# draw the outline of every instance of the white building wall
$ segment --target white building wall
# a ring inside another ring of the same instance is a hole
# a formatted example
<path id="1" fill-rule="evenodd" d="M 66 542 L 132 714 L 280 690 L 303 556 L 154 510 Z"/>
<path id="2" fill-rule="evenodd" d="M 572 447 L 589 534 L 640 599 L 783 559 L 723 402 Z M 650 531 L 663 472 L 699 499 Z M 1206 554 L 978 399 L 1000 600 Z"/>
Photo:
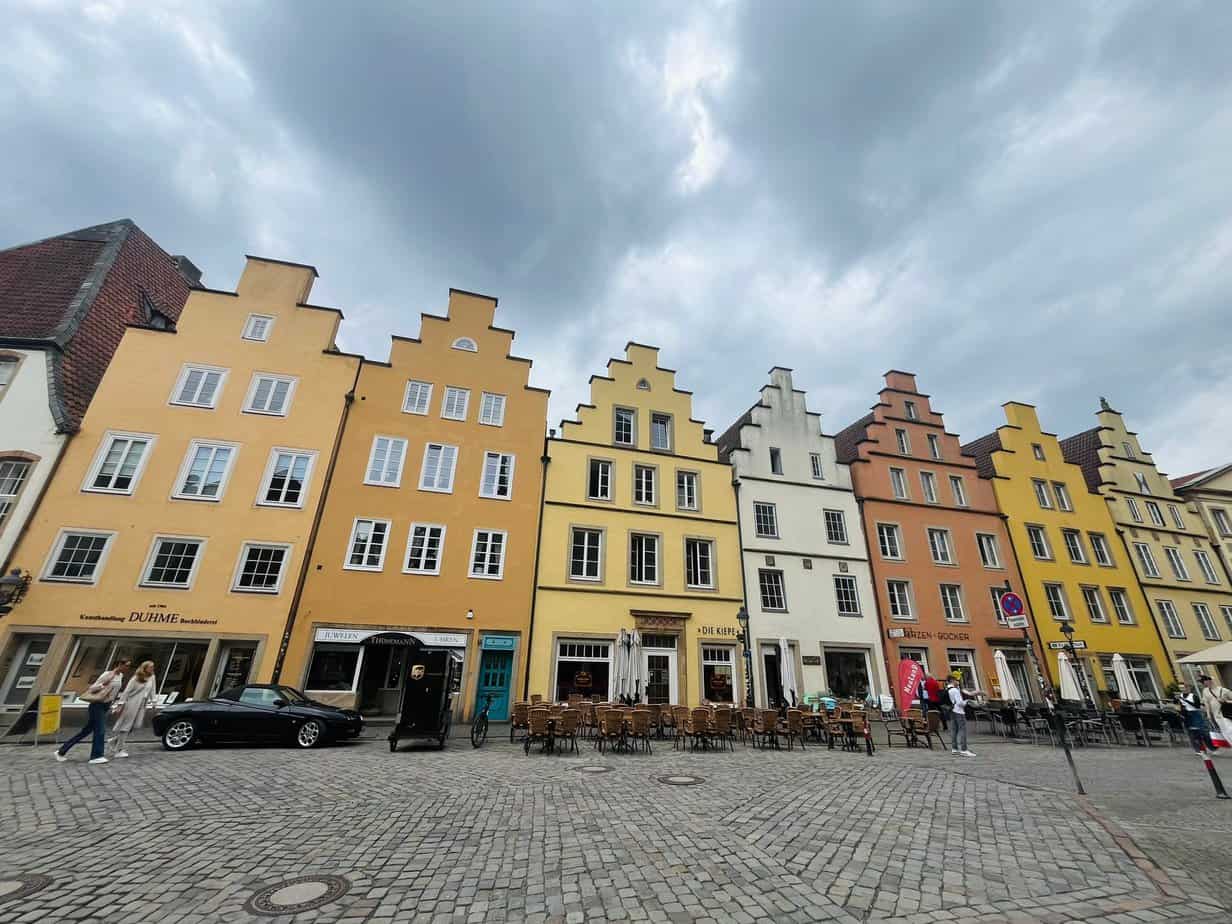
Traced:
<path id="1" fill-rule="evenodd" d="M 873 693 L 888 693 L 879 622 L 861 516 L 852 488 L 849 466 L 838 463 L 833 439 L 821 434 L 820 416 L 807 411 L 805 393 L 793 390 L 790 370 L 772 369 L 770 384 L 762 389 L 761 405 L 752 410 L 752 424 L 740 428 L 741 447 L 729 455 L 739 484 L 740 525 L 751 632 L 754 642 L 753 685 L 757 702 L 764 705 L 767 691 L 761 650 L 785 637 L 792 645 L 802 695 L 823 693 L 833 686 L 826 670 L 826 651 L 864 651 Z M 758 571 L 767 567 L 766 556 L 774 556 L 774 568 L 783 572 L 788 612 L 762 610 Z M 839 616 L 833 577 L 841 573 L 855 577 L 860 606 L 860 617 Z M 758 537 L 755 529 L 754 502 L 775 503 L 779 534 L 777 539 Z M 829 543 L 824 518 L 825 510 L 842 511 L 846 526 L 847 544 Z M 780 451 L 783 474 L 772 473 L 770 448 Z M 823 479 L 814 479 L 810 454 L 820 454 Z M 804 664 L 805 656 L 821 664 Z"/>
<path id="2" fill-rule="evenodd" d="M 22 355 L 13 379 L 0 397 L 0 456 L 18 452 L 30 453 L 39 458 L 30 471 L 16 503 L 0 529 L 0 562 L 7 562 L 6 568 L 17 567 L 35 574 L 42 565 L 41 561 L 8 562 L 13 546 L 53 470 L 68 437 L 58 433 L 49 406 L 47 357 L 42 350 L 6 349 L 5 353 Z"/>

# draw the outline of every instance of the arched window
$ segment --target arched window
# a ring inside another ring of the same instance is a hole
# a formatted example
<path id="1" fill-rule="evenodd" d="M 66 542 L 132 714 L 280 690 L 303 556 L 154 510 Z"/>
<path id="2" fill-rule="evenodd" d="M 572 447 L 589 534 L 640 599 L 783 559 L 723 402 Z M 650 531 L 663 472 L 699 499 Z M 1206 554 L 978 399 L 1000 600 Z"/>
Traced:
<path id="1" fill-rule="evenodd" d="M 650 384 L 648 380 L 643 378 L 636 383 L 636 389 L 649 391 L 651 388 Z"/>
<path id="2" fill-rule="evenodd" d="M 477 344 L 472 338 L 462 337 L 455 340 L 451 346 L 455 349 L 472 352 L 477 352 Z"/>

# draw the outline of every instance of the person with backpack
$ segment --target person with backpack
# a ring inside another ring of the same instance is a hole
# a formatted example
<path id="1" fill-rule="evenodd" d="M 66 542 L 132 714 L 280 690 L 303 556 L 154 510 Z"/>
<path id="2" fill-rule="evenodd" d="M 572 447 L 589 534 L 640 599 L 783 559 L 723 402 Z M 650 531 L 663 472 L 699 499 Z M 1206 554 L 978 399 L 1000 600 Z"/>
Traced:
<path id="1" fill-rule="evenodd" d="M 951 709 L 951 716 L 954 726 L 952 745 L 952 754 L 968 757 L 976 757 L 975 753 L 971 751 L 968 746 L 966 717 L 965 708 L 966 698 L 957 678 L 951 677 L 948 686 L 948 693 Z"/>
<path id="2" fill-rule="evenodd" d="M 57 762 L 66 762 L 68 751 L 87 736 L 92 734 L 90 764 L 101 764 L 109 762 L 105 752 L 106 730 L 106 720 L 112 704 L 121 692 L 124 676 L 131 663 L 129 658 L 118 658 L 111 668 L 100 675 L 79 698 L 88 703 L 87 721 L 83 728 L 54 752 Z"/>
<path id="3" fill-rule="evenodd" d="M 948 730 L 948 723 L 942 686 L 934 676 L 929 674 L 924 683 L 930 706 L 939 713 L 943 732 Z"/>

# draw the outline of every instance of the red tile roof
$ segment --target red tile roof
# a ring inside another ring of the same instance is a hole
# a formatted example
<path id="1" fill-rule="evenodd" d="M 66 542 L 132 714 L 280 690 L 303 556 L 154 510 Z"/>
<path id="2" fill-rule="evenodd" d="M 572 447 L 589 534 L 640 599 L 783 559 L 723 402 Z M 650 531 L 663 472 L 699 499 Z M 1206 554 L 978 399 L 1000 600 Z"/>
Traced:
<path id="1" fill-rule="evenodd" d="M 835 434 L 835 444 L 838 461 L 845 463 L 850 463 L 859 457 L 858 443 L 867 436 L 867 427 L 875 420 L 875 413 L 871 412 L 862 418 Z"/>
<path id="2" fill-rule="evenodd" d="M 1102 445 L 1099 435 L 1101 428 L 1097 426 L 1059 441 L 1063 456 L 1066 461 L 1079 466 L 1083 472 L 1084 478 L 1090 492 L 1099 493 L 1101 478 L 1099 471 L 1100 460 L 1098 452 Z"/>
<path id="3" fill-rule="evenodd" d="M 152 309 L 174 322 L 182 310 L 190 288 L 175 260 L 126 218 L 0 251 L 0 344 L 47 349 L 51 359 L 50 409 L 60 431 L 75 431 L 128 325 L 147 322 Z"/>
<path id="4" fill-rule="evenodd" d="M 998 430 L 981 437 L 961 446 L 962 453 L 975 459 L 979 476 L 986 478 L 993 478 L 996 474 L 995 468 L 990 455 L 996 451 L 1000 451 L 1003 447 Z"/>

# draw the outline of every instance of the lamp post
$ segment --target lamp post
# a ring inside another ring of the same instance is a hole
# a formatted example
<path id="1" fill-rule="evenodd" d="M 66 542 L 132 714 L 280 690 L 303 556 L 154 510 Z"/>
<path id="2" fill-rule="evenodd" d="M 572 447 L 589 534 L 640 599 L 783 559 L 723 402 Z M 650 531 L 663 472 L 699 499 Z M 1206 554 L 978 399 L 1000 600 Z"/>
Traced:
<path id="1" fill-rule="evenodd" d="M 13 568 L 10 573 L 0 578 L 0 615 L 7 615 L 23 599 L 31 580 L 28 572 L 23 573 L 20 568 Z"/>
<path id="2" fill-rule="evenodd" d="M 1094 699 L 1087 683 L 1085 668 L 1078 665 L 1077 651 L 1073 644 L 1074 626 L 1067 620 L 1062 620 L 1059 626 L 1059 631 L 1066 637 L 1066 648 L 1070 656 L 1071 662 L 1075 669 L 1081 692 L 1086 702 L 1095 705 Z"/>
<path id="3" fill-rule="evenodd" d="M 749 623 L 749 614 L 746 607 L 740 606 L 737 615 L 737 620 L 742 632 L 743 652 L 745 667 L 745 706 L 751 708 L 754 704 L 754 698 L 752 674 L 752 653 Z"/>

